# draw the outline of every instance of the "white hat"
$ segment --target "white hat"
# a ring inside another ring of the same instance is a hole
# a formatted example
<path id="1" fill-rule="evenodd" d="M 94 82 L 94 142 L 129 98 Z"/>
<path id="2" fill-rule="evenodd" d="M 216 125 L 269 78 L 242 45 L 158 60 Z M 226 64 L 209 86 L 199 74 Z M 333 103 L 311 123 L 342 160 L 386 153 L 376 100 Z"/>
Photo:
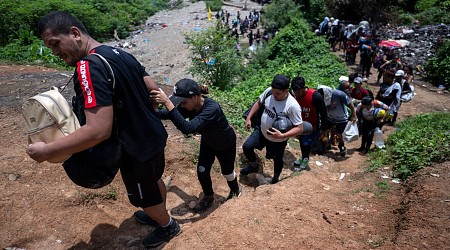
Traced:
<path id="1" fill-rule="evenodd" d="M 343 80 L 348 81 L 349 79 L 349 77 L 347 76 L 340 76 L 338 80 L 341 81 Z"/>
<path id="2" fill-rule="evenodd" d="M 397 70 L 395 74 L 395 76 L 402 76 L 403 78 L 404 74 L 404 71 L 402 70 Z"/>
<path id="3" fill-rule="evenodd" d="M 361 84 L 363 81 L 364 80 L 360 77 L 356 77 L 354 80 L 354 84 L 355 83 Z"/>

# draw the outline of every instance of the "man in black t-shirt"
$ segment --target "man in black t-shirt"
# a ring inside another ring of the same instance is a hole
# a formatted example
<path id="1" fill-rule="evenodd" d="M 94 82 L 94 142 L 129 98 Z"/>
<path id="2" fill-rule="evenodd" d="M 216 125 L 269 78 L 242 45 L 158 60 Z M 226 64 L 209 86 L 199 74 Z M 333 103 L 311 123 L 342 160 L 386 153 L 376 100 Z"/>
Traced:
<path id="1" fill-rule="evenodd" d="M 145 223 L 158 227 L 143 240 L 144 247 L 156 247 L 179 234 L 180 228 L 177 222 L 169 216 L 165 205 L 166 191 L 164 183 L 161 179 L 165 166 L 164 153 L 167 137 L 167 133 L 154 110 L 154 106 L 149 97 L 149 91 L 158 89 L 157 85 L 145 71 L 144 67 L 131 55 L 121 50 L 103 45 L 91 38 L 86 29 L 79 20 L 67 13 L 55 11 L 48 14 L 39 21 L 38 28 L 44 44 L 52 50 L 53 54 L 64 60 L 68 65 L 76 67 L 74 78 L 74 87 L 76 95 L 74 103 L 74 109 L 80 121 L 81 128 L 67 136 L 47 144 L 40 142 L 29 145 L 27 149 L 28 154 L 36 161 L 41 162 L 56 154 L 73 154 L 90 148 L 110 138 L 120 142 L 123 147 L 121 173 L 130 201 L 134 206 L 142 207 L 146 215 L 153 219 Z M 101 60 L 92 60 L 97 56 L 88 56 L 94 52 L 103 56 L 111 66 L 115 80 L 114 90 L 110 80 L 110 73 Z M 135 213 L 138 222 L 140 213 Z"/>

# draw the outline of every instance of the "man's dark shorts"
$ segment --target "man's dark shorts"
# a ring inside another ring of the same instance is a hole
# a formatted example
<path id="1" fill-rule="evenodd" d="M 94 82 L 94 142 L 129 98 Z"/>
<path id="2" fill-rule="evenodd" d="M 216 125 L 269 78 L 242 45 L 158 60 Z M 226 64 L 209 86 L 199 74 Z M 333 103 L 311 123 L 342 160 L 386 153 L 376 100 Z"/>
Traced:
<path id="1" fill-rule="evenodd" d="M 338 134 L 342 134 L 344 131 L 346 127 L 347 123 L 348 122 L 343 122 L 341 123 L 333 123 L 335 132 Z"/>
<path id="2" fill-rule="evenodd" d="M 265 146 L 266 148 L 266 158 L 268 159 L 281 158 L 283 157 L 285 148 L 287 144 L 287 140 L 282 142 L 273 142 L 266 139 L 259 128 L 256 128 L 252 133 L 247 139 L 244 143 L 246 147 L 251 148 L 255 148 L 259 150 L 262 150 Z"/>
<path id="3" fill-rule="evenodd" d="M 130 203 L 135 206 L 144 208 L 160 204 L 163 202 L 158 184 L 158 180 L 162 177 L 165 165 L 164 150 L 163 150 L 147 161 L 142 163 L 138 162 L 125 153 L 123 161 L 124 162 L 121 168 L 121 172 L 122 178 L 127 190 Z"/>

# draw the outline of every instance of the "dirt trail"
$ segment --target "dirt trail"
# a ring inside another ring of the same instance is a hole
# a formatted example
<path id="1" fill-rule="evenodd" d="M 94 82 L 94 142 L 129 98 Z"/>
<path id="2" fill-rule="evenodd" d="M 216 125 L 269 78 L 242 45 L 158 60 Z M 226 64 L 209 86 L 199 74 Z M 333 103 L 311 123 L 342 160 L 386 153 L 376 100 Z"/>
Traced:
<path id="1" fill-rule="evenodd" d="M 239 178 L 244 190 L 242 196 L 223 203 L 229 190 L 216 162 L 212 172 L 216 201 L 211 209 L 200 215 L 192 212 L 188 205 L 202 194 L 195 168 L 199 137 L 183 137 L 170 122 L 165 122 L 169 135 L 166 157 L 167 166 L 164 178 L 171 181 L 168 196 L 168 210 L 181 224 L 183 233 L 163 247 L 169 249 L 370 249 L 379 247 L 383 249 L 447 249 L 450 244 L 449 174 L 450 166 L 448 162 L 421 170 L 404 186 L 387 179 L 387 189 L 380 188 L 383 176 L 390 176 L 389 166 L 372 173 L 365 173 L 366 158 L 353 150 L 359 146 L 359 141 L 348 145 L 348 158 L 337 157 L 337 147 L 323 156 L 314 155 L 311 159 L 311 171 L 296 174 L 292 172 L 292 161 L 300 156 L 298 142 L 291 141 L 285 155 L 285 168 L 280 182 L 274 185 L 261 185 L 273 172 L 273 162 L 263 160 L 263 172 Z M 119 174 L 110 186 L 96 190 L 83 189 L 70 182 L 60 164 L 34 163 L 25 153 L 26 138 L 20 108 L 24 99 L 53 85 L 62 86 L 69 80 L 71 72 L 62 72 L 37 66 L 0 65 L 0 122 L 2 147 L 0 151 L 0 229 L 0 248 L 15 247 L 26 249 L 142 249 L 141 241 L 151 231 L 151 227 L 138 225 L 131 216 L 135 209 L 129 203 Z M 183 71 L 188 62 L 188 54 L 179 32 L 206 24 L 203 1 L 175 11 L 164 11 L 149 19 L 148 23 L 168 23 L 166 28 L 149 28 L 134 38 L 139 46 L 129 49 L 160 82 L 170 85 L 179 78 L 187 76 Z M 450 110 L 449 94 L 438 95 L 424 82 L 416 81 L 417 95 L 413 102 L 402 105 L 398 119 L 419 113 Z M 236 168 L 238 172 L 243 158 L 240 148 Z M 238 10 L 234 7 L 225 6 L 233 14 Z M 393 127 L 386 127 L 386 133 L 393 132 Z M 245 138 L 239 138 L 239 149 Z M 148 48 L 140 47 L 139 44 L 148 44 Z M 72 95 L 69 89 L 64 95 Z"/>

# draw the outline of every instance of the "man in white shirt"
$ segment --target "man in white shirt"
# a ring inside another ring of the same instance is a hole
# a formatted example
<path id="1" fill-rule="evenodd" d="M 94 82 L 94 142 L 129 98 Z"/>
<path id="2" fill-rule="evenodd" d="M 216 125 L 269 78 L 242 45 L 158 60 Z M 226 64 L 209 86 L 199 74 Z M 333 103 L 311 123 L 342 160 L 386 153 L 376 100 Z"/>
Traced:
<path id="1" fill-rule="evenodd" d="M 287 141 L 290 137 L 294 138 L 303 132 L 303 128 L 301 114 L 301 109 L 297 101 L 289 93 L 290 77 L 279 74 L 274 77 L 270 87 L 265 90 L 260 96 L 257 102 L 255 102 L 246 119 L 246 128 L 250 130 L 251 124 L 251 117 L 256 114 L 260 108 L 265 108 L 261 118 L 261 126 L 256 128 L 247 139 L 243 146 L 243 150 L 249 162 L 247 166 L 241 169 L 241 175 L 259 172 L 259 167 L 256 160 L 255 148 L 261 150 L 266 146 L 266 159 L 274 159 L 274 175 L 271 182 L 273 184 L 277 183 L 283 168 L 283 156 Z M 286 116 L 292 123 L 292 129 L 283 132 L 273 127 L 274 122 L 278 116 Z"/>

